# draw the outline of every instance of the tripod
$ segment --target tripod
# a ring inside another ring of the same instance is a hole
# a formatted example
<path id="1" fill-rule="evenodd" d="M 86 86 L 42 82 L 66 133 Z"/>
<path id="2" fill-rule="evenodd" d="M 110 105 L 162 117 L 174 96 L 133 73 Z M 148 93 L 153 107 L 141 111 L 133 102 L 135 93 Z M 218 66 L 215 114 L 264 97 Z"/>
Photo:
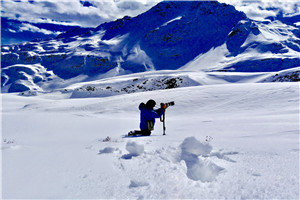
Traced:
<path id="1" fill-rule="evenodd" d="M 165 119 L 165 110 L 162 116 L 161 115 L 160 121 L 163 122 L 163 135 L 166 135 L 165 130 L 166 132 Z"/>

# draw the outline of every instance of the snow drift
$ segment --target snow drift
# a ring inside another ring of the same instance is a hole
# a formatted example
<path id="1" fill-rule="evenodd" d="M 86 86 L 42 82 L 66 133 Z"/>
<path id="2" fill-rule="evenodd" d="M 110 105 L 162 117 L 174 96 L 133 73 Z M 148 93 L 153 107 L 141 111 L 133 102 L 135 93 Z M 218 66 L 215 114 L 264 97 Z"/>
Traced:
<path id="1" fill-rule="evenodd" d="M 218 166 L 212 162 L 202 158 L 198 158 L 198 156 L 206 157 L 210 154 L 212 150 L 212 146 L 207 143 L 202 143 L 199 141 L 194 137 L 190 137 L 185 139 L 181 145 L 181 159 L 185 161 L 187 168 L 187 175 L 190 179 L 195 180 L 195 181 L 200 180 L 203 182 L 210 182 L 214 180 L 219 173 L 223 170 L 225 170 L 223 168 Z"/>

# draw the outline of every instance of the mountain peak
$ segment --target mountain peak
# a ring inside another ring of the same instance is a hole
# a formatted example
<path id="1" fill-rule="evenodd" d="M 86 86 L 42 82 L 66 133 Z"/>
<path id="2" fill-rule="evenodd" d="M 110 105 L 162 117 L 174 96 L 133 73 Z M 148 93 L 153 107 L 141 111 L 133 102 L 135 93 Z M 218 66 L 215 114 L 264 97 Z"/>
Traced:
<path id="1" fill-rule="evenodd" d="M 201 70 L 271 71 L 281 70 L 297 66 L 300 62 L 295 52 L 298 52 L 297 36 L 294 36 L 295 28 L 287 25 L 280 25 L 275 21 L 268 24 L 256 22 L 247 18 L 244 13 L 236 10 L 233 6 L 213 1 L 163 1 L 146 12 L 134 17 L 127 16 L 114 21 L 102 24 L 95 28 L 79 28 L 66 32 L 52 40 L 32 42 L 2 47 L 1 61 L 2 67 L 2 76 L 6 81 L 2 82 L 2 86 L 10 87 L 5 83 L 20 82 L 16 79 L 10 77 L 11 71 L 17 68 L 8 68 L 17 64 L 28 65 L 39 64 L 45 69 L 45 73 L 51 71 L 61 79 L 69 79 L 81 75 L 90 79 L 94 79 L 108 75 L 119 75 L 150 70 L 178 69 L 195 60 L 202 59 L 201 55 L 209 55 L 209 60 L 214 52 L 218 52 L 213 59 L 219 62 L 203 63 L 191 68 Z M 22 70 L 14 70 L 21 74 L 20 78 L 27 78 Z M 279 38 L 286 38 L 287 34 L 283 30 L 289 31 L 288 38 L 283 41 Z M 285 59 L 281 57 L 286 54 Z M 48 81 L 45 77 L 44 81 Z"/>

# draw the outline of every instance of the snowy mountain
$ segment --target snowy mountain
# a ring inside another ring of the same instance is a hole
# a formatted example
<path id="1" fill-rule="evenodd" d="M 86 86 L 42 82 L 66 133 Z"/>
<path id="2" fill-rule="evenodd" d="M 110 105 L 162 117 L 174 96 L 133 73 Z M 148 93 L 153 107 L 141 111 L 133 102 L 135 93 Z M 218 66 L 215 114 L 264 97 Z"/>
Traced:
<path id="1" fill-rule="evenodd" d="M 299 54 L 300 50 L 299 39 L 299 29 L 294 22 L 284 23 L 278 20 L 270 19 L 263 21 L 255 21 L 247 18 L 245 14 L 236 10 L 233 6 L 216 2 L 203 1 L 194 1 L 182 2 L 175 2 L 161 2 L 148 11 L 133 18 L 126 16 L 121 19 L 100 25 L 94 29 L 84 28 L 77 28 L 58 35 L 55 39 L 42 41 L 21 43 L 17 45 L 5 45 L 1 47 L 1 66 L 2 92 L 20 92 L 30 90 L 46 91 L 50 89 L 67 87 L 66 82 L 88 81 L 120 75 L 155 70 L 177 70 L 209 72 L 218 71 L 249 72 L 275 72 L 300 66 Z M 33 72 L 37 67 L 43 68 L 42 73 L 51 74 L 52 78 L 48 78 L 39 71 Z M 62 86 L 59 82 L 65 82 Z"/>

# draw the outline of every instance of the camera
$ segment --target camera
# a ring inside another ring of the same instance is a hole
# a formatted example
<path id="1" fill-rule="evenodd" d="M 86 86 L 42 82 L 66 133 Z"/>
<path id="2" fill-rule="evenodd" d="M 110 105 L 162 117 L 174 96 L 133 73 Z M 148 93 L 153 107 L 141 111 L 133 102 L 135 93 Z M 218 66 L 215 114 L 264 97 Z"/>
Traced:
<path id="1" fill-rule="evenodd" d="M 176 105 L 175 104 L 175 102 L 173 101 L 166 103 L 161 103 L 161 106 L 166 105 L 167 107 L 172 106 Z"/>

